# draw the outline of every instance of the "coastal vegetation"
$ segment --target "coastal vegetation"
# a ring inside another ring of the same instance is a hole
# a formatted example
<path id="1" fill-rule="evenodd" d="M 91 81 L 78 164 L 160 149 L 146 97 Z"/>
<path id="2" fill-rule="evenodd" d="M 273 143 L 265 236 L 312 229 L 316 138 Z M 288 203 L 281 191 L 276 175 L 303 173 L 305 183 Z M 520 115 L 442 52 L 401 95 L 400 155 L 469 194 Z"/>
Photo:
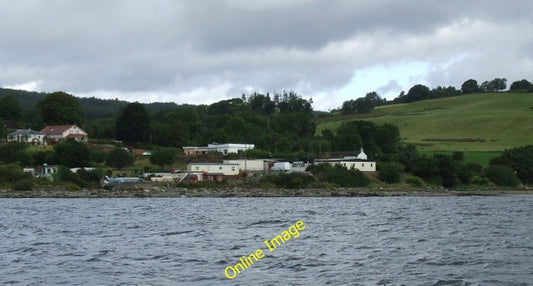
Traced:
<path id="1" fill-rule="evenodd" d="M 242 174 L 235 178 L 227 178 L 216 186 L 230 187 L 234 185 L 283 188 L 309 188 L 395 186 L 399 188 L 438 186 L 446 188 L 505 186 L 514 187 L 531 185 L 533 176 L 533 115 L 532 84 L 526 80 L 513 82 L 509 91 L 503 92 L 507 80 L 498 78 L 478 85 L 476 80 L 469 79 L 458 89 L 451 87 L 430 88 L 418 84 L 392 101 L 387 101 L 374 92 L 367 93 L 364 97 L 348 100 L 337 110 L 322 112 L 312 110 L 312 99 L 306 99 L 292 91 L 272 95 L 255 93 L 221 101 L 208 105 L 178 105 L 171 103 L 140 104 L 114 100 L 84 99 L 62 92 L 48 94 L 0 89 L 0 115 L 5 122 L 15 122 L 19 127 L 39 130 L 49 124 L 78 124 L 89 133 L 91 139 L 88 144 L 70 140 L 63 140 L 52 146 L 35 146 L 14 142 L 0 144 L 0 186 L 22 190 L 44 185 L 62 184 L 73 190 L 84 188 L 98 188 L 104 175 L 122 175 L 137 176 L 148 171 L 167 171 L 171 168 L 184 169 L 191 159 L 182 155 L 181 146 L 197 146 L 212 142 L 243 142 L 255 144 L 256 148 L 239 155 L 248 158 L 283 158 L 296 161 L 302 158 L 330 158 L 334 156 L 355 155 L 363 148 L 369 159 L 378 162 L 376 173 L 367 173 L 342 167 L 318 164 L 309 168 L 307 173 L 291 173 L 265 176 L 258 178 Z M 54 178 L 54 183 L 28 175 L 24 167 L 47 165 L 62 165 Z M 211 154 L 196 159 L 208 161 L 212 159 L 235 159 L 238 155 Z M 0 123 L 0 135 L 3 139 L 11 130 Z M 149 155 L 133 154 L 132 149 L 150 150 Z M 73 172 L 69 168 L 90 167 Z"/>

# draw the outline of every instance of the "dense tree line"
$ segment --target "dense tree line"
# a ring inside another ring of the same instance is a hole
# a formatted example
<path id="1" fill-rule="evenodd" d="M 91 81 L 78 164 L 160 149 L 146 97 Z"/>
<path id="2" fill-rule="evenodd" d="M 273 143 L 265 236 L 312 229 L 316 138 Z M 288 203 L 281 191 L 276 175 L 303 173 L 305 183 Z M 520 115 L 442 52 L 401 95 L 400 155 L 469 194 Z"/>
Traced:
<path id="1" fill-rule="evenodd" d="M 496 78 L 490 81 L 484 81 L 480 86 L 475 79 L 469 79 L 464 82 L 459 90 L 452 86 L 445 87 L 439 86 L 433 89 L 421 84 L 413 85 L 406 94 L 403 90 L 396 98 L 390 101 L 380 97 L 376 92 L 371 92 L 362 97 L 345 101 L 340 109 L 341 114 L 362 114 L 371 112 L 376 106 L 399 103 L 409 103 L 424 100 L 449 97 L 477 93 L 488 93 L 501 91 L 507 89 L 507 79 L 503 78 Z M 527 80 L 523 79 L 512 83 L 508 89 L 512 92 L 533 92 L 533 84 Z"/>

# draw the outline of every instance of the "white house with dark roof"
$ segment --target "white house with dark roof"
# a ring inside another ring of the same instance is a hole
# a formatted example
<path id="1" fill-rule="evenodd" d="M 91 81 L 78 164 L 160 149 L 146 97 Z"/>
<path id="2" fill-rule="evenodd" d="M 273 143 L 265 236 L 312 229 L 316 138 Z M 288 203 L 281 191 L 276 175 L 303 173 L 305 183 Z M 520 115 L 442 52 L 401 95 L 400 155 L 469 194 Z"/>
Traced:
<path id="1" fill-rule="evenodd" d="M 73 138 L 77 141 L 82 142 L 88 142 L 88 133 L 76 125 L 53 125 L 51 126 L 47 126 L 39 132 L 44 134 L 49 142 L 57 142 L 63 139 Z"/>
<path id="2" fill-rule="evenodd" d="M 366 153 L 364 153 L 362 147 L 360 153 L 356 156 L 346 156 L 343 158 L 319 159 L 315 160 L 315 164 L 324 163 L 328 163 L 332 165 L 340 165 L 349 169 L 355 169 L 359 170 L 363 172 L 376 172 L 376 162 L 368 160 L 368 157 Z"/>
<path id="3" fill-rule="evenodd" d="M 7 142 L 19 142 L 26 143 L 34 145 L 41 145 L 45 144 L 44 136 L 46 135 L 41 132 L 30 129 L 19 129 L 13 132 L 12 132 L 7 135 Z"/>

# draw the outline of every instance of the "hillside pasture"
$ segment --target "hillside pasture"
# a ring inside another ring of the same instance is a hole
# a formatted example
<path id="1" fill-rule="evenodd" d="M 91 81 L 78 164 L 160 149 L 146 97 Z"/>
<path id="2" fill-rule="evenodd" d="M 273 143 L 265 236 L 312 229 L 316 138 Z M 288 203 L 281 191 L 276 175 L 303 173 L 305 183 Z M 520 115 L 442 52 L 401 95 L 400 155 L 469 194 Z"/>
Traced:
<path id="1" fill-rule="evenodd" d="M 330 117 L 318 123 L 317 128 L 317 134 L 321 134 L 322 130 L 327 129 L 334 130 L 344 122 L 350 120 L 367 120 L 379 124 L 389 123 L 398 126 L 404 142 L 417 145 L 419 150 L 434 151 L 461 151 L 465 152 L 474 151 L 502 151 L 506 149 L 533 144 L 533 93 L 503 93 L 475 94 L 421 101 L 408 104 L 400 104 L 377 107 L 373 112 L 363 115 L 344 116 L 340 118 Z"/>
<path id="2" fill-rule="evenodd" d="M 489 151 L 485 152 L 475 151 L 466 151 L 468 152 L 463 152 L 464 156 L 464 162 L 469 163 L 475 163 L 479 164 L 484 167 L 486 167 L 489 165 L 490 159 L 500 156 L 502 152 L 493 152 Z M 433 157 L 434 154 L 450 155 L 450 156 L 454 153 L 451 151 L 434 151 L 426 150 L 424 151 L 419 151 L 420 155 L 428 157 Z"/>

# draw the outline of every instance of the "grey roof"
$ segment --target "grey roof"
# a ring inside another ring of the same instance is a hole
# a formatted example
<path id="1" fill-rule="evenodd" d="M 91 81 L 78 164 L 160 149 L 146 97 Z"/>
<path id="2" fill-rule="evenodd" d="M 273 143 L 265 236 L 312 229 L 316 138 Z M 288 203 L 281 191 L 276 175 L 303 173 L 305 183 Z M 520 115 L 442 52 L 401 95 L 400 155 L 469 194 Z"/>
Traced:
<path id="1" fill-rule="evenodd" d="M 44 135 L 44 134 L 38 131 L 37 131 L 30 129 L 19 129 L 9 134 L 10 135 Z"/>

